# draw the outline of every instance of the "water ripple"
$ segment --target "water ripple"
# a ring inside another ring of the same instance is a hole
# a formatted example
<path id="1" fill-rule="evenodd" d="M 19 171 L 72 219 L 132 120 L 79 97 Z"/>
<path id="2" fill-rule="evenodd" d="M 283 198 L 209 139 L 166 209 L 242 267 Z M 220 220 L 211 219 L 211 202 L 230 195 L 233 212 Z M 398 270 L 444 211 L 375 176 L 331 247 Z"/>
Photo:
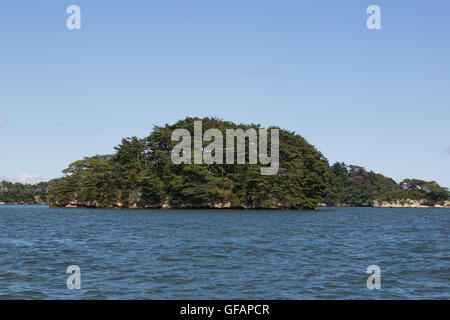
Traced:
<path id="1" fill-rule="evenodd" d="M 449 299 L 449 230 L 450 222 L 448 209 L 384 209 L 362 208 L 323 208 L 315 212 L 229 211 L 187 210 L 183 211 L 105 210 L 50 209 L 44 206 L 0 206 L 0 223 L 2 230 L 0 241 L 0 299 L 265 299 Z M 367 267 L 374 264 L 379 265 L 382 271 L 382 290 L 367 290 Z M 71 265 L 78 265 L 81 269 L 81 290 L 68 290 L 66 268 Z"/>

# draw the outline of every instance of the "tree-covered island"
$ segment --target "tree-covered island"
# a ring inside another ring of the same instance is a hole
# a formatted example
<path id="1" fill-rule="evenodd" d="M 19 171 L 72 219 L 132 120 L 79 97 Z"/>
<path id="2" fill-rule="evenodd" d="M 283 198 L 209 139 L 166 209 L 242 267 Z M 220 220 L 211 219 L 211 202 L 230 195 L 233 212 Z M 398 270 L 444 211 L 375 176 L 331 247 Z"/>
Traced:
<path id="1" fill-rule="evenodd" d="M 0 182 L 0 203 L 47 203 L 52 207 L 133 208 L 226 208 L 249 209 L 314 209 L 321 204 L 332 206 L 401 206 L 409 203 L 418 206 L 449 206 L 450 192 L 436 183 L 413 179 L 408 179 L 398 183 L 391 179 L 358 166 L 336 163 L 331 166 L 321 152 L 299 135 L 290 131 L 279 129 L 279 168 L 276 175 L 260 175 L 260 164 L 248 164 L 248 141 L 246 141 L 246 164 L 174 164 L 171 158 L 171 151 L 177 143 L 171 139 L 172 131 L 182 128 L 194 133 L 194 121 L 202 120 L 204 130 L 212 128 L 219 129 L 225 137 L 226 129 L 262 129 L 258 124 L 238 124 L 213 118 L 187 118 L 172 125 L 156 126 L 149 136 L 141 139 L 136 137 L 126 138 L 116 147 L 114 154 L 88 157 L 70 164 L 63 172 L 63 177 L 34 185 L 6 182 Z M 203 142 L 204 148 L 211 142 Z"/>

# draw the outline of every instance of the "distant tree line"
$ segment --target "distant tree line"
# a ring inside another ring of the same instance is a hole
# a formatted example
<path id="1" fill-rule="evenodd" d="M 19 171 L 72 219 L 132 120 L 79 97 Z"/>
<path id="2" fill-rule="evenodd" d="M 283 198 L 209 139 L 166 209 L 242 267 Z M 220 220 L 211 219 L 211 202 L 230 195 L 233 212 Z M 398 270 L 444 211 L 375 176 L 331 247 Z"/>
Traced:
<path id="1" fill-rule="evenodd" d="M 375 200 L 389 202 L 404 201 L 408 199 L 423 201 L 423 205 L 432 205 L 443 202 L 450 199 L 450 194 L 448 189 L 440 186 L 434 181 L 429 182 L 416 179 L 406 179 L 399 183 L 397 183 L 392 179 L 371 171 L 367 171 L 362 167 L 338 162 L 331 166 L 332 176 L 330 183 L 330 188 L 325 199 L 325 203 L 329 205 L 371 206 Z"/>
<path id="2" fill-rule="evenodd" d="M 33 185 L 29 184 L 15 183 L 7 181 L 0 181 L 0 202 L 11 204 L 47 204 L 49 192 L 53 182 L 41 182 Z"/>

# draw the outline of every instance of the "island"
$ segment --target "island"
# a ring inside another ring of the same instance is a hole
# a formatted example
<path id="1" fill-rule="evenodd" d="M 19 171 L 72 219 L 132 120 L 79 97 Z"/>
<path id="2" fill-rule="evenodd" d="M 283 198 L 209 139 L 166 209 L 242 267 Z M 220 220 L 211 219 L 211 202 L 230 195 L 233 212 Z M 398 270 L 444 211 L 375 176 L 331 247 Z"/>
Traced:
<path id="1" fill-rule="evenodd" d="M 195 121 L 202 121 L 204 129 L 219 129 L 225 137 L 226 129 L 262 129 L 259 124 L 240 124 L 209 117 L 203 119 L 188 117 L 171 125 L 155 126 L 149 136 L 143 138 L 131 137 L 123 139 L 112 154 L 91 156 L 74 162 L 65 169 L 62 177 L 34 185 L 15 183 L 4 181 L 0 182 L 0 204 L 48 204 L 53 208 L 112 208 L 157 209 L 260 209 L 311 210 L 321 206 L 421 207 L 433 207 L 450 208 L 450 191 L 434 181 L 424 181 L 416 179 L 406 179 L 398 183 L 392 179 L 357 166 L 339 162 L 331 165 L 323 154 L 301 136 L 291 131 L 273 127 L 279 130 L 279 167 L 276 175 L 261 175 L 259 164 L 194 164 L 174 164 L 171 158 L 171 153 L 177 143 L 170 138 L 175 129 L 185 129 L 193 134 Z M 249 144 L 246 140 L 246 160 L 249 156 Z M 203 141 L 203 149 L 211 142 Z"/>

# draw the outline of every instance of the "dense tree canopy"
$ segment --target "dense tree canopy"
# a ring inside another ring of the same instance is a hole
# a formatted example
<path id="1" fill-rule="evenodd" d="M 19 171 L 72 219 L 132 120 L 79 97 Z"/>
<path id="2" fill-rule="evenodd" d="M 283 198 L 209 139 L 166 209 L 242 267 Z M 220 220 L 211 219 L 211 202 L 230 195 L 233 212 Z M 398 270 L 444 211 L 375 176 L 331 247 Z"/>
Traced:
<path id="1" fill-rule="evenodd" d="M 223 121 L 213 118 L 187 118 L 174 124 L 155 128 L 148 137 L 141 139 L 135 137 L 123 139 L 113 155 L 95 156 L 72 163 L 64 172 L 66 174 L 52 190 L 50 198 L 52 205 L 63 206 L 71 203 L 97 207 L 160 207 L 164 205 L 180 208 L 187 207 L 281 208 L 304 209 L 315 208 L 323 197 L 329 185 L 330 171 L 328 163 L 322 154 L 300 136 L 288 131 L 280 129 L 280 167 L 277 175 L 263 177 L 260 172 L 261 164 L 248 164 L 248 140 L 247 143 L 247 164 L 201 164 L 177 165 L 172 162 L 170 155 L 175 143 L 170 140 L 173 130 L 183 128 L 188 130 L 193 135 L 195 120 L 202 120 L 204 131 L 210 128 L 219 129 L 225 137 L 226 129 L 260 129 L 259 125 L 246 125 Z M 202 142 L 204 147 L 210 142 Z"/>

